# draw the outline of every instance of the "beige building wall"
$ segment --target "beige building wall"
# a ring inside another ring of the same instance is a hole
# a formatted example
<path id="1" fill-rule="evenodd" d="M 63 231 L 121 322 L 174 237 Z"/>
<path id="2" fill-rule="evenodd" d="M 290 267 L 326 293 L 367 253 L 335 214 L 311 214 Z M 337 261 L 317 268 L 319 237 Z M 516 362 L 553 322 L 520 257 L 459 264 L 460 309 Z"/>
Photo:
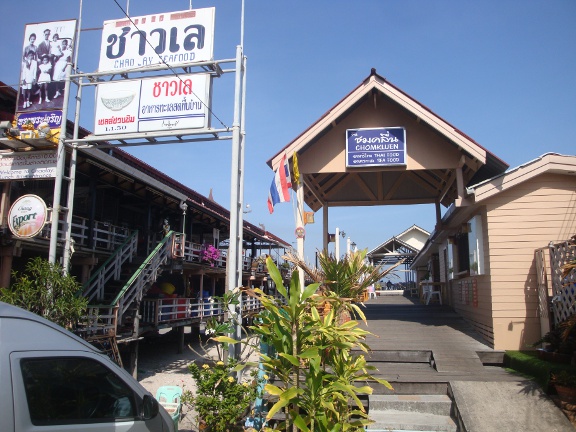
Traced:
<path id="1" fill-rule="evenodd" d="M 494 329 L 494 324 L 493 320 L 494 316 L 491 287 L 490 282 L 490 262 L 489 251 L 488 230 L 484 228 L 483 233 L 485 271 L 485 275 L 479 275 L 458 279 L 454 279 L 449 282 L 450 298 L 452 307 L 470 323 L 474 328 L 490 345 L 494 346 L 495 342 Z M 469 216 L 471 217 L 479 214 L 482 218 L 483 224 L 486 228 L 486 209 L 482 207 Z"/>
<path id="2" fill-rule="evenodd" d="M 551 242 L 563 241 L 576 233 L 576 219 L 574 215 L 576 207 L 576 177 L 549 173 L 537 176 L 502 192 L 486 200 L 486 228 L 485 249 L 489 272 L 487 276 L 479 277 L 479 285 L 488 284 L 486 290 L 482 289 L 478 292 L 488 292 L 491 284 L 491 295 L 495 349 L 524 349 L 540 338 L 540 324 L 538 310 L 537 277 L 534 255 L 536 249 L 546 246 Z M 482 314 L 473 314 L 481 317 L 488 323 L 490 314 L 486 311 Z"/>

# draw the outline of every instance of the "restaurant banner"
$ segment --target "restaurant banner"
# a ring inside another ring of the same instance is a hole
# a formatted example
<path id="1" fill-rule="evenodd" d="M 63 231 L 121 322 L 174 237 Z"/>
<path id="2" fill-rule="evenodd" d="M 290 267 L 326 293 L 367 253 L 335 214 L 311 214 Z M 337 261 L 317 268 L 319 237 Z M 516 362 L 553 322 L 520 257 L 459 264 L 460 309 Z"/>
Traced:
<path id="1" fill-rule="evenodd" d="M 387 127 L 383 128 L 348 129 L 346 132 L 346 167 L 388 166 L 406 165 L 406 133 L 404 127 Z"/>
<path id="2" fill-rule="evenodd" d="M 103 135 L 196 128 L 207 128 L 209 123 L 209 115 L 208 104 L 210 100 L 210 87 L 211 79 L 209 74 L 188 74 L 173 76 L 155 77 L 131 81 L 117 81 L 99 84 L 97 89 L 94 134 Z"/>
<path id="3" fill-rule="evenodd" d="M 138 68 L 166 63 L 172 66 L 189 63 L 213 60 L 214 21 L 215 7 L 199 9 L 165 13 L 105 21 L 103 26 L 99 66 L 99 72 L 124 72 L 134 68 Z"/>

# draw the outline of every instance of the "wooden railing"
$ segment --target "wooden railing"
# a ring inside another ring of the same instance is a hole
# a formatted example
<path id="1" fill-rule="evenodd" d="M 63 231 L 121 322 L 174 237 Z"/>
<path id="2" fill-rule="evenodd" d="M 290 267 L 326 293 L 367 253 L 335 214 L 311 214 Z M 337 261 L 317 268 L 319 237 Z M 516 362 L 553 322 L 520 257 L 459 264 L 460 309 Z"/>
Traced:
<path id="1" fill-rule="evenodd" d="M 92 275 L 88 281 L 83 287 L 82 296 L 88 299 L 89 303 L 95 301 L 102 301 L 104 297 L 104 289 L 107 282 L 111 280 L 120 280 L 122 267 L 126 261 L 131 262 L 136 255 L 137 251 L 138 232 L 136 230 L 132 235 L 125 240 L 116 250 Z"/>
<path id="2" fill-rule="evenodd" d="M 146 299 L 142 300 L 141 307 L 142 323 L 157 325 L 182 320 L 196 320 L 201 321 L 209 317 L 220 316 L 226 312 L 221 304 L 205 298 L 202 302 L 191 298 L 170 298 Z M 256 298 L 243 295 L 242 300 L 242 315 L 247 314 L 249 312 L 258 312 L 261 308 L 261 304 Z"/>
<path id="3" fill-rule="evenodd" d="M 139 302 L 142 298 L 144 289 L 148 287 L 157 279 L 158 275 L 161 271 L 161 267 L 166 264 L 171 254 L 171 239 L 173 232 L 171 230 L 144 261 L 120 291 L 112 303 L 119 306 L 118 315 L 121 321 L 127 309 L 134 301 Z"/>

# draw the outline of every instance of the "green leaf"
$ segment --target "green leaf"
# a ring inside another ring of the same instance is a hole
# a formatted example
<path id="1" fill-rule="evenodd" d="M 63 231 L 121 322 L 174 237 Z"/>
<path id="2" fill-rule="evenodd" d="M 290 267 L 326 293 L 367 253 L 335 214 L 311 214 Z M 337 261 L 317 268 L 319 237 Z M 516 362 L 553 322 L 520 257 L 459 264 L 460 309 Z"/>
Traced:
<path id="1" fill-rule="evenodd" d="M 315 358 L 319 356 L 319 350 L 324 348 L 322 347 L 312 347 L 307 349 L 301 353 L 299 355 L 300 358 L 307 358 L 305 359 L 311 358 Z"/>
<path id="2" fill-rule="evenodd" d="M 241 342 L 227 336 L 217 336 L 219 337 L 210 338 L 213 340 L 220 343 L 235 344 Z"/>
<path id="3" fill-rule="evenodd" d="M 315 283 L 307 286 L 304 290 L 302 294 L 301 301 L 303 302 L 305 301 L 311 296 L 315 293 L 320 285 L 319 283 Z"/>
<path id="4" fill-rule="evenodd" d="M 290 354 L 284 353 L 279 353 L 279 355 L 287 360 L 292 364 L 297 367 L 300 365 L 299 362 L 297 358 Z"/>
<path id="5" fill-rule="evenodd" d="M 285 289 L 283 284 L 283 280 L 280 272 L 274 262 L 269 255 L 266 259 L 266 264 L 269 274 L 274 282 L 276 286 L 277 291 L 285 298 L 287 298 L 287 293 Z"/>
<path id="6" fill-rule="evenodd" d="M 284 400 L 280 399 L 271 407 L 266 416 L 267 419 L 271 419 L 279 410 L 286 406 L 288 402 Z"/>
<path id="7" fill-rule="evenodd" d="M 271 395 L 280 396 L 284 391 L 284 390 L 272 384 L 266 384 L 265 387 L 265 391 L 271 394 Z"/>
<path id="8" fill-rule="evenodd" d="M 310 429 L 307 427 L 306 422 L 301 416 L 301 415 L 297 414 L 293 421 L 294 425 L 298 427 L 301 431 L 308 432 L 310 432 Z"/>

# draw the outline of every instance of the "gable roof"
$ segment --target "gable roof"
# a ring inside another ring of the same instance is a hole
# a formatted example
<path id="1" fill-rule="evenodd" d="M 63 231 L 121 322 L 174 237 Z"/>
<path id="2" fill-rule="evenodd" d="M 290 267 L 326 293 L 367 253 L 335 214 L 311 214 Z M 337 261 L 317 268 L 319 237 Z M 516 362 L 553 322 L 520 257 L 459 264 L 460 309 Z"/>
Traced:
<path id="1" fill-rule="evenodd" d="M 293 167 L 293 154 L 298 153 L 299 168 L 304 184 L 304 198 L 309 207 L 315 211 L 324 206 L 407 204 L 440 202 L 448 207 L 458 196 L 455 167 L 462 168 L 465 185 L 475 183 L 503 172 L 509 166 L 492 154 L 469 137 L 379 75 L 372 69 L 371 74 L 359 85 L 290 143 L 285 146 L 266 163 L 273 169 L 277 168 L 284 153 Z M 407 140 L 411 140 L 407 155 L 407 167 L 346 168 L 344 162 L 345 128 L 385 127 L 398 122 L 407 129 Z M 414 139 L 419 134 L 426 134 L 426 139 Z M 429 167 L 430 154 L 436 158 Z M 433 141 L 428 149 L 428 141 Z"/>
<path id="2" fill-rule="evenodd" d="M 407 236 L 412 232 L 416 232 L 429 236 L 429 233 L 416 225 L 413 226 L 399 234 L 387 240 L 367 253 L 367 255 L 374 263 L 383 264 L 392 264 L 397 262 L 404 258 L 406 259 L 405 263 L 410 264 L 419 251 L 416 247 L 408 242 Z"/>
<path id="3" fill-rule="evenodd" d="M 576 176 L 576 156 L 568 155 L 563 155 L 556 153 L 546 153 L 539 157 L 499 175 L 474 185 L 469 188 L 474 193 L 474 202 L 477 203 L 533 178 L 538 175 L 549 172 Z"/>
<path id="4" fill-rule="evenodd" d="M 433 231 L 428 240 L 414 261 L 412 268 L 422 264 L 434 249 L 434 245 L 443 241 L 448 236 L 450 224 L 454 223 L 454 219 L 466 219 L 469 215 L 473 214 L 477 204 L 481 204 L 482 202 L 524 182 L 532 180 L 539 175 L 547 173 L 553 173 L 572 176 L 576 177 L 576 156 L 570 155 L 563 155 L 556 153 L 548 153 L 499 175 L 493 177 L 468 188 L 474 200 L 469 206 L 463 207 L 452 206 L 442 217 L 442 229 Z"/>

